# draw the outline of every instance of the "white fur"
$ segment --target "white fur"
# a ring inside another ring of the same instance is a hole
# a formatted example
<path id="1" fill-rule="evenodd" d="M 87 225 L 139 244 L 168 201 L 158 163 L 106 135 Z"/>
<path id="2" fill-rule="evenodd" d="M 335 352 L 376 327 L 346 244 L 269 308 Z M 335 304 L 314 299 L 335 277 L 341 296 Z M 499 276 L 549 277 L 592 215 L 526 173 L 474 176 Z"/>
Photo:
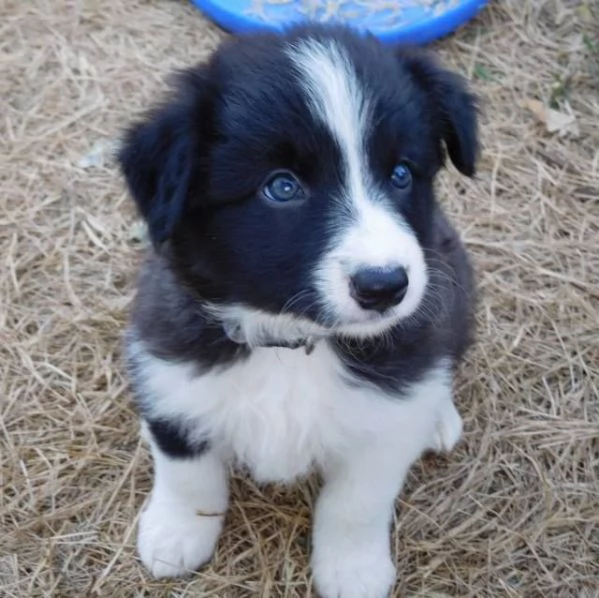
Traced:
<path id="1" fill-rule="evenodd" d="M 154 487 L 149 501 L 140 518 L 138 534 L 138 550 L 143 563 L 156 578 L 178 576 L 191 573 L 210 559 L 221 531 L 228 500 L 227 475 L 225 465 L 216 453 L 208 452 L 198 458 L 188 459 L 171 459 L 150 440 L 154 464 Z"/>
<path id="2" fill-rule="evenodd" d="M 434 443 L 430 448 L 437 452 L 451 452 L 455 447 L 461 438 L 463 430 L 463 421 L 452 400 L 441 403 L 439 416 L 437 420 L 436 432 L 434 438 Z"/>
<path id="3" fill-rule="evenodd" d="M 413 314 L 422 300 L 427 282 L 426 266 L 422 250 L 412 230 L 390 205 L 389 200 L 373 181 L 365 158 L 364 144 L 368 134 L 370 109 L 368 98 L 343 50 L 332 41 L 324 43 L 311 40 L 301 42 L 290 51 L 290 55 L 301 76 L 313 115 L 324 123 L 336 138 L 342 153 L 346 178 L 340 197 L 336 198 L 349 218 L 338 221 L 329 248 L 316 275 L 316 287 L 339 322 L 339 328 L 344 334 L 367 335 L 378 334 L 392 323 Z M 400 266 L 406 269 L 409 279 L 409 286 L 405 298 L 384 317 L 362 309 L 350 295 L 349 279 L 360 268 L 394 268 Z"/>
<path id="4" fill-rule="evenodd" d="M 394 578 L 388 537 L 394 501 L 410 465 L 429 447 L 445 447 L 456 438 L 439 440 L 439 428 L 457 432 L 451 389 L 451 375 L 448 363 L 441 363 L 420 382 L 412 386 L 405 397 L 389 397 L 380 390 L 360 384 L 348 384 L 347 376 L 335 354 L 321 341 L 310 355 L 299 349 L 255 348 L 248 360 L 200 375 L 192 364 L 167 362 L 150 355 L 141 341 L 130 345 L 131 355 L 138 364 L 142 396 L 152 397 L 147 406 L 150 415 L 159 418 L 178 418 L 201 438 L 210 435 L 212 450 L 195 460 L 170 460 L 153 447 L 156 469 L 156 482 L 150 503 L 141 520 L 140 553 L 144 562 L 156 575 L 179 574 L 204 562 L 212 552 L 221 526 L 221 517 L 209 518 L 195 516 L 195 510 L 218 511 L 226 506 L 224 462 L 228 457 L 247 467 L 259 481 L 291 481 L 317 467 L 324 473 L 325 484 L 316 509 L 313 562 L 316 585 L 324 598 L 381 598 L 386 595 Z"/>

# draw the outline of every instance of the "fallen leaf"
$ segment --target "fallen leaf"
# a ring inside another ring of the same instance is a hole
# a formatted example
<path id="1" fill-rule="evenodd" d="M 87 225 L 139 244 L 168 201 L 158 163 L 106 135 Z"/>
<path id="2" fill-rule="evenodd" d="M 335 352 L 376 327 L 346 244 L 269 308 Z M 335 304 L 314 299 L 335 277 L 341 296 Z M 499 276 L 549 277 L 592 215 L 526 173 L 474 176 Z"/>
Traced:
<path id="1" fill-rule="evenodd" d="M 538 121 L 545 125 L 547 132 L 552 133 L 557 133 L 560 137 L 569 134 L 576 136 L 580 133 L 576 121 L 576 117 L 571 111 L 565 112 L 551 108 L 547 106 L 539 100 L 531 99 L 527 99 L 524 103 L 525 107 L 536 117 Z"/>
<path id="2" fill-rule="evenodd" d="M 546 121 L 546 108 L 544 104 L 540 101 L 532 99 L 527 99 L 524 103 L 525 107 L 529 109 L 540 122 L 545 123 Z"/>

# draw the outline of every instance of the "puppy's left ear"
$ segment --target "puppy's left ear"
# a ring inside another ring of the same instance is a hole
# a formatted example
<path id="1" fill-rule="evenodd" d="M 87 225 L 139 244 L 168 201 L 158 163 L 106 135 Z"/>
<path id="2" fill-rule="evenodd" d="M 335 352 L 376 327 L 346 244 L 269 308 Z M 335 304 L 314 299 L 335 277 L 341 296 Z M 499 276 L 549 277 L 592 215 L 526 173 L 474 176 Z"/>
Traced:
<path id="1" fill-rule="evenodd" d="M 419 51 L 406 51 L 400 53 L 400 59 L 409 69 L 419 85 L 427 94 L 435 111 L 439 137 L 444 143 L 451 161 L 462 174 L 470 177 L 474 175 L 479 150 L 477 118 L 478 114 L 476 97 L 468 89 L 466 79 L 442 67 L 430 53 Z"/>

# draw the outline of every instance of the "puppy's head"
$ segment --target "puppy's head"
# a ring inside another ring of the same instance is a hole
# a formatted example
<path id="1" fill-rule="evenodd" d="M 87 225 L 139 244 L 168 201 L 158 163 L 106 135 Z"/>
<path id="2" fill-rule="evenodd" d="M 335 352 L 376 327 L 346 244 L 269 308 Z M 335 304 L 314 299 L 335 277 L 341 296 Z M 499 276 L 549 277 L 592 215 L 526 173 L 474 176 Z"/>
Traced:
<path id="1" fill-rule="evenodd" d="M 434 207 L 433 180 L 446 152 L 462 174 L 473 175 L 477 150 L 475 104 L 460 78 L 442 69 L 427 54 L 390 50 L 374 40 L 342 28 L 304 27 L 279 36 L 265 34 L 234 40 L 221 47 L 208 63 L 180 74 L 170 99 L 129 131 L 120 158 L 122 170 L 156 247 L 164 247 L 180 276 L 201 298 L 224 314 L 252 314 L 282 327 L 359 336 L 376 334 L 416 311 L 427 289 L 426 249 L 430 239 Z"/>

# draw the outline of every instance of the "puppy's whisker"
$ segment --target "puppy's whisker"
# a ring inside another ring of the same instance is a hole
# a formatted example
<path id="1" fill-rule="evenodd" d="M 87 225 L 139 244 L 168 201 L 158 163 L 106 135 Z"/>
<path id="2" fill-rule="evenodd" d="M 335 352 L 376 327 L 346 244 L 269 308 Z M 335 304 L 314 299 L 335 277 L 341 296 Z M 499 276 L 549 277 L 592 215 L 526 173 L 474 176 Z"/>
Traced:
<path id="1" fill-rule="evenodd" d="M 281 309 L 281 314 L 286 313 L 290 311 L 296 304 L 300 302 L 305 298 L 310 296 L 314 292 L 310 289 L 303 289 L 294 295 L 289 299 L 286 302 Z"/>

